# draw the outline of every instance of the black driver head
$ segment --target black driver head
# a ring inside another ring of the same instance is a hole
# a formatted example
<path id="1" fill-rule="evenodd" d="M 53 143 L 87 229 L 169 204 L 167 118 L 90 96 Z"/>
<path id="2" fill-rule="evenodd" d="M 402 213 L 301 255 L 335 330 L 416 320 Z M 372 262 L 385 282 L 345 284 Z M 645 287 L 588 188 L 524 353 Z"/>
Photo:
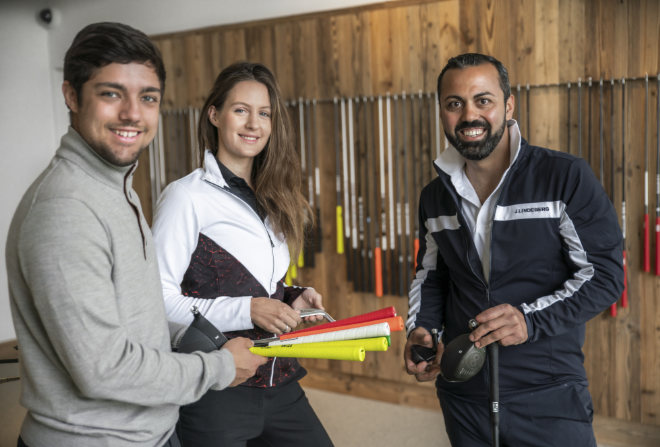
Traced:
<path id="1" fill-rule="evenodd" d="M 182 337 L 177 347 L 177 352 L 190 353 L 195 351 L 210 352 L 221 348 L 227 340 L 224 334 L 221 332 L 198 311 L 194 307 L 193 312 L 194 317 L 193 321 Z"/>
<path id="2" fill-rule="evenodd" d="M 466 333 L 459 336 L 446 345 L 440 361 L 441 374 L 444 379 L 450 382 L 461 382 L 469 380 L 477 374 L 481 369 L 485 361 L 486 353 L 485 348 L 477 348 L 469 339 L 469 334 Z"/>

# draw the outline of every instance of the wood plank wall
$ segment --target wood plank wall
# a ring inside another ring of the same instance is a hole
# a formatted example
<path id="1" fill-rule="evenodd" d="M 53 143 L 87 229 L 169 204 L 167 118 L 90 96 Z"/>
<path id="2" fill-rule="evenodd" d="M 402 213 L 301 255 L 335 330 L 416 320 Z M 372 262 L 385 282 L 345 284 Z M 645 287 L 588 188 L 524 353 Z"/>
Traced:
<path id="1" fill-rule="evenodd" d="M 660 3 L 655 0 L 439 0 L 435 1 L 394 1 L 372 6 L 192 31 L 153 37 L 164 55 L 168 76 L 163 110 L 201 106 L 215 76 L 224 67 L 237 60 L 261 61 L 274 70 L 286 98 L 319 99 L 317 132 L 321 206 L 322 251 L 314 256 L 314 267 L 302 267 L 297 282 L 314 286 L 323 293 L 329 313 L 341 318 L 392 305 L 404 316 L 407 312 L 407 299 L 395 293 L 379 298 L 372 292 L 356 292 L 353 282 L 347 280 L 347 255 L 336 254 L 334 109 L 331 98 L 394 94 L 404 92 L 434 92 L 437 76 L 449 56 L 470 51 L 489 52 L 508 66 L 514 92 L 520 83 L 517 116 L 524 136 L 533 143 L 577 154 L 579 143 L 598 176 L 603 159 L 603 182 L 620 216 L 623 178 L 627 195 L 628 309 L 619 307 L 616 319 L 604 312 L 588 323 L 585 361 L 596 411 L 599 415 L 660 426 L 660 281 L 653 273 L 655 262 L 652 255 L 651 273 L 643 272 L 643 238 L 645 141 L 648 141 L 650 219 L 655 220 L 656 108 L 660 45 Z M 389 352 L 371 356 L 363 363 L 331 361 L 307 361 L 310 385 L 396 402 L 438 408 L 431 384 L 418 384 L 404 373 L 401 357 L 404 336 L 398 333 Z M 178 138 L 172 135 L 166 152 L 167 182 L 188 173 L 192 167 L 185 154 L 185 137 Z M 151 188 L 149 182 L 149 157 L 144 155 L 135 183 L 143 201 L 146 215 L 151 218 Z M 630 79 L 626 84 L 626 105 L 622 105 L 620 78 L 640 78 L 650 75 L 648 106 L 649 131 L 645 134 L 644 81 Z M 598 81 L 605 78 L 603 107 L 605 152 L 600 157 L 600 102 Z M 364 136 L 367 145 L 358 153 L 362 162 L 378 160 L 368 136 Z M 423 177 L 430 178 L 429 156 L 418 157 L 408 166 L 412 175 L 415 161 L 423 165 Z M 625 107 L 626 161 L 622 162 L 622 139 L 621 110 Z M 582 79 L 579 127 L 576 81 Z M 413 222 L 418 191 L 411 191 Z M 422 125 L 422 132 L 437 139 L 435 132 Z M 612 135 L 610 121 L 612 115 L 616 117 Z M 591 91 L 587 85 L 588 76 L 593 78 Z M 378 188 L 374 176 L 370 188 Z M 652 233 L 651 249 L 656 248 Z"/>

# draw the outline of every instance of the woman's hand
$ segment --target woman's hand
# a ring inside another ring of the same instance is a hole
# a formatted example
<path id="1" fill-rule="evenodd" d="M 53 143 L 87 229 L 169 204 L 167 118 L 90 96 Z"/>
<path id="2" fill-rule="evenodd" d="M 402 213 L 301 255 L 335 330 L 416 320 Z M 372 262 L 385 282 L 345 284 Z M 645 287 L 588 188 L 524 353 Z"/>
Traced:
<path id="1" fill-rule="evenodd" d="M 322 295 L 320 294 L 314 289 L 310 287 L 305 289 L 301 295 L 292 302 L 291 306 L 294 310 L 298 311 L 302 309 L 307 309 L 311 308 L 325 310 L 322 304 Z M 324 315 L 312 315 L 303 319 L 307 322 L 316 322 L 324 319 Z"/>
<path id="2" fill-rule="evenodd" d="M 250 312 L 251 318 L 254 324 L 267 331 L 279 335 L 293 330 L 302 320 L 298 312 L 288 305 L 276 299 L 261 297 L 251 298 L 250 307 Z"/>

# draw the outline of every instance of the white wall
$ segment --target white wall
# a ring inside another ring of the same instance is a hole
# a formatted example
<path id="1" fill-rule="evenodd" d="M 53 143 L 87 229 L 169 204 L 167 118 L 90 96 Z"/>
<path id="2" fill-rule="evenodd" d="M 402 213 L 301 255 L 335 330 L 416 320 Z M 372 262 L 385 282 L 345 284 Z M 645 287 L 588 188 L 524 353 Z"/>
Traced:
<path id="1" fill-rule="evenodd" d="M 14 338 L 15 334 L 10 315 L 4 251 L 7 233 L 13 213 L 23 193 L 32 181 L 46 165 L 54 152 L 56 137 L 54 131 L 52 92 L 49 64 L 48 31 L 36 23 L 34 9 L 28 3 L 16 0 L 0 2 L 0 99 L 0 204 L 0 320 L 0 341 Z"/>
<path id="2" fill-rule="evenodd" d="M 23 193 L 53 155 L 60 137 L 68 127 L 68 116 L 60 91 L 63 57 L 75 34 L 87 24 L 99 21 L 116 21 L 125 23 L 153 35 L 231 23 L 236 23 L 382 2 L 384 0 L 49 0 L 0 0 L 0 119 L 0 215 L 0 341 L 14 338 L 15 334 L 10 315 L 4 254 L 6 236 L 14 210 Z M 47 27 L 41 25 L 36 17 L 43 7 L 49 7 L 55 12 L 54 21 Z"/>

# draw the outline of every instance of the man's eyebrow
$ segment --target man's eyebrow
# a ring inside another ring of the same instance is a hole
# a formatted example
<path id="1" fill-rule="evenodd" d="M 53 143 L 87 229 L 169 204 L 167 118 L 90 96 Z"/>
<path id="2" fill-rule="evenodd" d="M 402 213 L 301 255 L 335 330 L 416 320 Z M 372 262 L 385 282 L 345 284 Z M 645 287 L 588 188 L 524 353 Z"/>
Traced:
<path id="1" fill-rule="evenodd" d="M 478 98 L 486 96 L 495 96 L 494 94 L 488 91 L 484 91 L 486 92 L 481 92 L 476 94 L 472 97 L 477 98 Z"/>
<path id="2" fill-rule="evenodd" d="M 458 100 L 463 101 L 464 99 L 463 97 L 456 95 L 449 95 L 443 99 L 445 100 L 443 101 L 452 100 Z"/>
<path id="3" fill-rule="evenodd" d="M 480 92 L 473 95 L 473 98 L 491 97 L 496 95 L 494 93 L 487 91 L 483 91 L 485 92 Z M 465 99 L 462 97 L 458 95 L 451 94 L 449 95 L 443 99 L 443 101 L 454 100 L 464 101 Z"/>
<path id="4" fill-rule="evenodd" d="M 95 88 L 111 88 L 123 91 L 127 91 L 124 85 L 119 83 L 109 82 L 99 82 L 94 85 Z"/>
<path id="5" fill-rule="evenodd" d="M 127 90 L 123 84 L 111 82 L 100 82 L 95 84 L 95 88 L 110 88 L 122 91 L 122 92 L 126 92 Z M 157 87 L 150 86 L 144 88 L 139 92 L 143 93 L 152 92 L 156 92 L 160 93 L 161 89 Z"/>

